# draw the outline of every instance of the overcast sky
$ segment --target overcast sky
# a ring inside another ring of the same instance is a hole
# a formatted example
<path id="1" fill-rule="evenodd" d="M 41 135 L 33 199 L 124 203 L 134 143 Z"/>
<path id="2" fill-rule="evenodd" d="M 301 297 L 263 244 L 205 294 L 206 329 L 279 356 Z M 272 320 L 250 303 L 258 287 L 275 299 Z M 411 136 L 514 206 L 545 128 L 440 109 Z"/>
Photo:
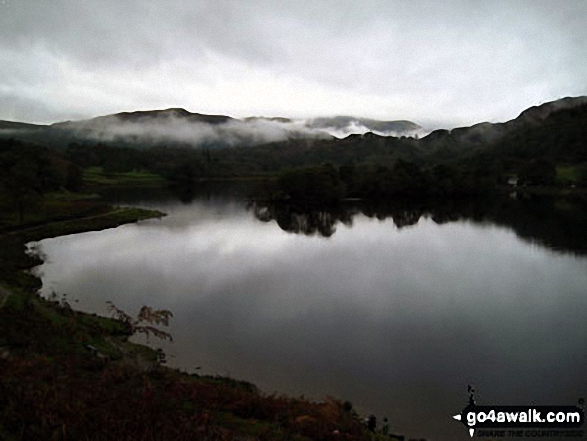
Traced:
<path id="1" fill-rule="evenodd" d="M 424 1 L 266 0 L 0 0 L 0 119 L 43 123 L 91 117 L 116 112 L 181 106 L 193 112 L 223 114 L 238 117 L 255 115 L 305 117 L 347 114 L 380 119 L 406 119 L 434 128 L 512 119 L 527 107 L 566 96 L 587 95 L 587 0 Z"/>

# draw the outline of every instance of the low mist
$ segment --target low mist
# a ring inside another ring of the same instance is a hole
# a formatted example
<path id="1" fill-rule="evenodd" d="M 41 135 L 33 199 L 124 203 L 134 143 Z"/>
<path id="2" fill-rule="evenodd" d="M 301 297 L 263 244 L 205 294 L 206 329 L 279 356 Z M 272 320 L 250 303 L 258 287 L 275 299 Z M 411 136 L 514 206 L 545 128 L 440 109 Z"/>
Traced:
<path id="1" fill-rule="evenodd" d="M 169 109 L 163 110 L 134 112 L 103 116 L 87 120 L 62 122 L 47 126 L 28 127 L 17 123 L 7 123 L 4 128 L 0 126 L 0 137 L 5 138 L 13 137 L 18 139 L 35 142 L 50 139 L 52 144 L 65 146 L 74 141 L 91 141 L 101 143 L 125 143 L 149 145 L 177 145 L 195 147 L 247 147 L 270 143 L 304 139 L 325 140 L 336 138 L 345 138 L 353 134 L 361 135 L 370 132 L 380 136 L 407 137 L 422 137 L 429 133 L 420 126 L 410 121 L 382 121 L 344 116 L 293 120 L 286 118 L 253 117 L 242 119 L 235 119 L 220 115 L 206 115 L 191 113 L 183 109 Z"/>
<path id="2" fill-rule="evenodd" d="M 113 118 L 106 121 L 95 122 L 89 121 L 76 128 L 77 135 L 103 142 L 128 141 L 135 141 L 158 144 L 168 142 L 187 144 L 194 146 L 216 144 L 224 146 L 249 146 L 295 139 L 328 139 L 332 137 L 323 130 L 306 127 L 303 122 L 283 122 L 260 119 L 249 121 L 233 120 L 220 124 L 212 124 L 188 121 L 180 117 L 170 117 L 145 121 L 121 121 Z"/>
<path id="3" fill-rule="evenodd" d="M 354 121 L 342 128 L 338 127 L 327 127 L 322 130 L 337 138 L 341 139 L 353 134 L 358 134 L 362 135 L 370 132 L 380 136 L 402 137 L 402 136 L 418 138 L 425 136 L 430 132 L 421 128 L 407 131 L 398 131 L 394 130 L 384 131 L 376 130 L 368 127 L 356 121 Z"/>

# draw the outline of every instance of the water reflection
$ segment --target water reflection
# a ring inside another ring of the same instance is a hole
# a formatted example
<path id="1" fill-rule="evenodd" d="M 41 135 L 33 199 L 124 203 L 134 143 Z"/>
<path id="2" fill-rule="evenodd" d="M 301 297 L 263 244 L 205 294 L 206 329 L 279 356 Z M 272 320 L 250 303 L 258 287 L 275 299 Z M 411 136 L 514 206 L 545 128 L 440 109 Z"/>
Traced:
<path id="1" fill-rule="evenodd" d="M 80 308 L 104 313 L 107 299 L 127 311 L 136 311 L 145 304 L 174 311 L 171 330 L 176 342 L 166 348 L 171 363 L 187 370 L 202 366 L 202 372 L 225 374 L 257 383 L 263 389 L 319 398 L 329 394 L 348 399 L 365 412 L 389 416 L 392 432 L 434 440 L 469 439 L 462 426 L 449 418 L 466 404 L 466 384 L 475 384 L 480 402 L 507 404 L 572 404 L 587 392 L 584 376 L 587 365 L 587 259 L 528 245 L 518 237 L 561 245 L 579 254 L 582 247 L 567 240 L 567 232 L 546 233 L 546 226 L 568 225 L 570 232 L 581 237 L 576 225 L 583 215 L 551 205 L 557 213 L 533 206 L 528 214 L 506 203 L 491 214 L 480 204 L 467 205 L 459 211 L 438 207 L 388 205 L 386 209 L 354 205 L 327 211 L 305 212 L 297 208 L 250 204 L 248 212 L 243 201 L 214 196 L 185 205 L 168 200 L 142 201 L 169 213 L 168 217 L 110 230 L 44 240 L 41 245 L 49 260 L 40 268 L 46 293 L 53 289 L 79 301 Z"/>
<path id="2" fill-rule="evenodd" d="M 291 205 L 279 204 L 262 204 L 252 200 L 246 207 L 253 212 L 256 218 L 263 222 L 270 222 L 275 220 L 278 226 L 284 231 L 300 234 L 310 235 L 317 234 L 324 237 L 329 237 L 335 233 L 336 229 L 335 224 L 339 222 L 352 227 L 352 217 L 358 212 L 349 207 L 326 210 L 305 210 Z"/>
<path id="3" fill-rule="evenodd" d="M 400 201 L 374 204 L 362 203 L 349 203 L 326 209 L 310 209 L 297 205 L 251 201 L 246 207 L 254 213 L 256 218 L 264 222 L 276 221 L 277 225 L 284 231 L 300 234 L 330 237 L 336 232 L 336 223 L 351 226 L 356 215 L 361 215 L 382 220 L 391 218 L 395 226 L 399 229 L 417 224 L 421 218 L 429 218 L 437 224 L 460 221 L 469 221 L 494 224 L 512 228 L 520 238 L 557 250 L 582 255 L 587 254 L 587 203 L 582 200 L 565 200 L 544 197 L 524 200 L 513 200 L 505 198 L 474 200 L 450 200 L 441 202 L 415 202 Z"/>

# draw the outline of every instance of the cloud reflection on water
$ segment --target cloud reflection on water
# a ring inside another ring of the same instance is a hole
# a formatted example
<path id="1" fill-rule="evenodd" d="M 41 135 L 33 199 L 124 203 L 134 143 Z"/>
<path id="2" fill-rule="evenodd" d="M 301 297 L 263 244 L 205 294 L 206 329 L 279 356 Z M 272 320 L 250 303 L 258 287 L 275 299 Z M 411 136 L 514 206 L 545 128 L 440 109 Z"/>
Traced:
<path id="1" fill-rule="evenodd" d="M 105 300 L 112 300 L 123 309 L 136 312 L 143 304 L 174 311 L 171 329 L 175 342 L 165 349 L 171 354 L 170 363 L 188 370 L 201 364 L 204 373 L 227 374 L 255 382 L 265 390 L 321 397 L 330 394 L 352 400 L 362 410 L 390 415 L 393 429 L 413 436 L 452 440 L 463 429 L 446 418 L 463 407 L 467 382 L 475 384 L 484 401 L 504 404 L 545 403 L 572 404 L 585 393 L 584 373 L 587 366 L 587 328 L 587 259 L 556 253 L 520 240 L 512 230 L 494 225 L 459 221 L 440 225 L 424 216 L 413 227 L 398 229 L 391 219 L 379 220 L 356 214 L 350 227 L 338 223 L 336 233 L 327 239 L 284 232 L 272 222 L 263 223 L 237 203 L 222 201 L 197 201 L 189 205 L 164 208 L 171 215 L 160 221 L 149 221 L 110 230 L 43 240 L 42 249 L 50 258 L 42 268 L 46 292 L 53 288 L 80 300 L 80 308 L 105 313 Z"/>

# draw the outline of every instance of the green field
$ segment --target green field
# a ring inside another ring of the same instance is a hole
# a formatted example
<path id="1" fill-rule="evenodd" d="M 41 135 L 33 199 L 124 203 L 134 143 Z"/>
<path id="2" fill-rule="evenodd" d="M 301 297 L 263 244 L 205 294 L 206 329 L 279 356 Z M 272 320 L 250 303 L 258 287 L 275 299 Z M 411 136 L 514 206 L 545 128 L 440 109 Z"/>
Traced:
<path id="1" fill-rule="evenodd" d="M 556 167 L 556 178 L 557 182 L 561 185 L 584 185 L 587 177 L 587 164 L 580 164 L 578 165 L 560 165 Z"/>
<path id="2" fill-rule="evenodd" d="M 564 184 L 570 185 L 575 183 L 578 178 L 578 172 L 576 166 L 557 166 L 556 169 L 556 178 L 559 183 Z"/>
<path id="3" fill-rule="evenodd" d="M 84 183 L 91 186 L 93 185 L 122 186 L 153 186 L 162 184 L 165 180 L 162 176 L 152 173 L 144 171 L 116 172 L 105 172 L 102 167 L 89 167 L 84 169 L 83 174 Z"/>

